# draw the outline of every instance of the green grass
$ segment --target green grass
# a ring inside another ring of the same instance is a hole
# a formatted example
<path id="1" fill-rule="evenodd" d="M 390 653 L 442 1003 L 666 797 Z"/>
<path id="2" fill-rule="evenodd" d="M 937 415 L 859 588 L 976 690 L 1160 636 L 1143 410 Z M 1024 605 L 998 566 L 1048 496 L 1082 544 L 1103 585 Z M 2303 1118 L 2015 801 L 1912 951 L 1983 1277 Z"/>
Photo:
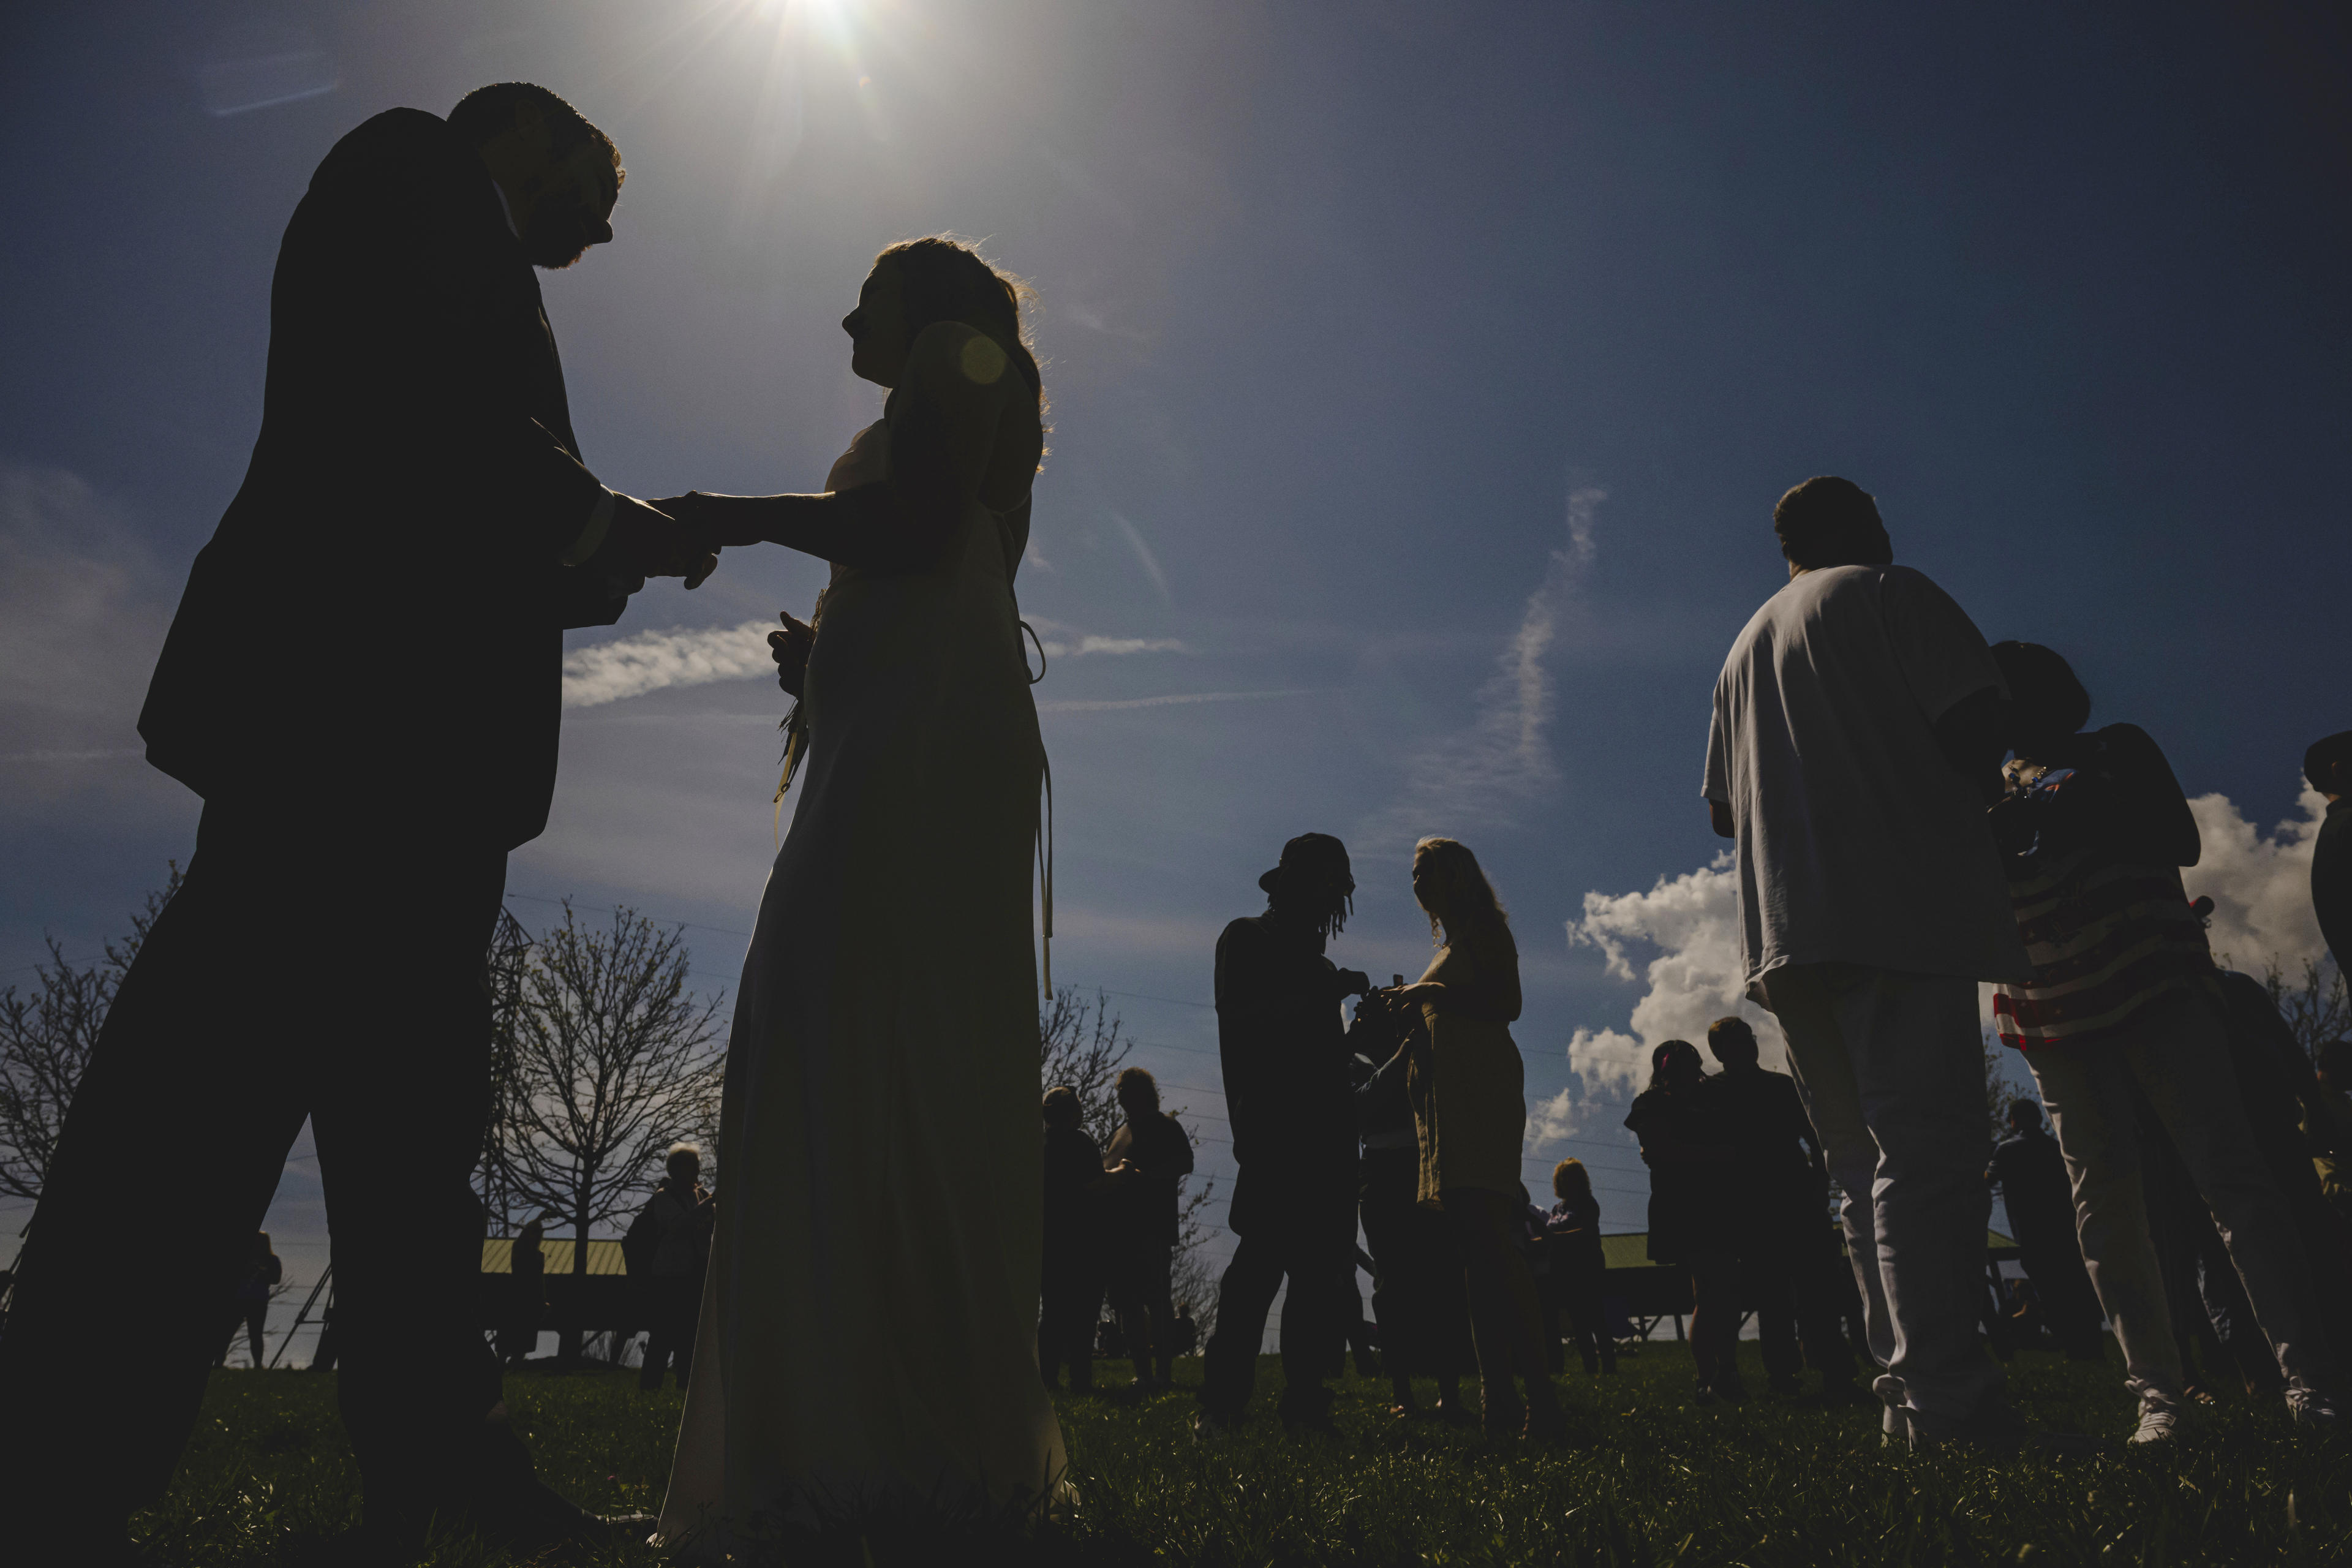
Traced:
<path id="1" fill-rule="evenodd" d="M 1696 1568 L 1699 1564 L 2312 1564 L 2352 1563 L 2352 1436 L 2304 1436 L 2269 1403 L 2228 1402 L 2206 1415 L 2178 1450 L 2072 1459 L 1912 1456 L 1881 1447 L 1875 1413 L 1762 1396 L 1741 1407 L 1693 1408 L 1685 1347 L 1654 1343 L 1607 1381 L 1572 1373 L 1559 1382 L 1579 1436 L 1565 1448 L 1492 1447 L 1470 1433 L 1390 1420 L 1383 1384 L 1350 1376 L 1342 1385 L 1338 1438 L 1287 1439 L 1271 1416 L 1280 1373 L 1266 1361 L 1248 1431 L 1215 1447 L 1192 1442 L 1192 1400 L 1181 1391 L 1134 1405 L 1106 1398 L 1059 1401 L 1081 1500 L 1074 1511 L 1024 1542 L 982 1532 L 927 1534 L 900 1519 L 822 1555 L 856 1563 L 1035 1561 L 1048 1564 L 1182 1565 L 1607 1563 Z M 334 1413 L 331 1377 L 236 1371 L 215 1373 L 195 1439 L 165 1504 L 134 1522 L 134 1530 L 185 1568 L 339 1563 L 338 1538 L 357 1521 L 357 1478 Z M 509 1402 L 549 1481 L 587 1506 L 608 1512 L 657 1508 L 678 1395 L 639 1395 L 632 1373 L 509 1377 Z M 2123 1437 L 2132 1415 L 2119 1372 L 2027 1352 L 2011 1364 L 2011 1395 L 2036 1424 Z M 490 1568 L 510 1561 L 450 1540 L 427 1561 L 449 1568 Z M 632 1547 L 602 1559 L 611 1565 L 657 1563 L 657 1554 Z M 1179 1384 L 1197 1378 L 1198 1361 L 1179 1364 Z"/>

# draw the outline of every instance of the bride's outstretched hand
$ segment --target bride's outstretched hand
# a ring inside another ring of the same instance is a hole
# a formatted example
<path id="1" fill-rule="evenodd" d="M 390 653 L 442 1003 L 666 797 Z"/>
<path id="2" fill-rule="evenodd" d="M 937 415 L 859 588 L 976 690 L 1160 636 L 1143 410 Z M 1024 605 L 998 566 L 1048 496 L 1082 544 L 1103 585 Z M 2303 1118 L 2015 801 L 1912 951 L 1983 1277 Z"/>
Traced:
<path id="1" fill-rule="evenodd" d="M 767 542 L 760 521 L 752 509 L 728 506 L 725 502 L 743 499 L 690 491 L 678 496 L 652 500 L 646 503 L 695 529 L 719 547 L 741 547 Z"/>
<path id="2" fill-rule="evenodd" d="M 810 624 L 798 621 L 788 613 L 780 611 L 779 617 L 782 624 L 782 629 L 769 633 L 767 639 L 779 671 L 779 685 L 785 692 L 796 699 L 802 697 L 807 662 L 814 637 L 814 628 Z"/>

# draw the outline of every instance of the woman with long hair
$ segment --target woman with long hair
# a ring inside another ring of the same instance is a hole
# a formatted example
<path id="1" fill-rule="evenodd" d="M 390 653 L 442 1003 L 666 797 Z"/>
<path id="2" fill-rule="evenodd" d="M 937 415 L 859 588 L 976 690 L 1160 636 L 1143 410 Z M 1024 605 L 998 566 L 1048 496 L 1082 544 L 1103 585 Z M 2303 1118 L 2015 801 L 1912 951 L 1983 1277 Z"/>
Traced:
<path id="1" fill-rule="evenodd" d="M 751 1548 L 761 1534 L 913 1507 L 1024 1514 L 1058 1484 L 1066 1459 L 1034 1345 L 1043 1246 L 1036 960 L 1030 886 L 1044 762 L 1013 592 L 1043 444 L 1043 387 L 1021 325 L 1022 286 L 960 243 L 936 236 L 891 247 L 879 256 L 845 326 L 855 374 L 890 389 L 883 418 L 856 436 L 818 494 L 674 497 L 659 505 L 733 547 L 765 541 L 823 557 L 833 569 L 814 629 L 778 635 L 785 686 L 802 696 L 806 752 L 794 818 L 768 882 L 737 995 L 719 1142 L 729 1160 L 690 1388 L 660 1533 L 707 1555 Z"/>
<path id="2" fill-rule="evenodd" d="M 1442 1209 L 1457 1241 L 1465 1270 L 1482 1394 L 1482 1427 L 1489 1434 L 1554 1437 L 1564 1434 L 1565 1418 L 1547 1373 L 1536 1289 L 1522 1249 L 1524 1197 L 1519 1168 L 1525 1125 L 1524 1068 L 1508 1026 L 1522 1011 L 1517 957 L 1505 911 L 1471 850 L 1455 839 L 1428 837 L 1416 844 L 1412 885 L 1440 950 L 1419 982 L 1381 994 L 1389 1005 L 1418 1008 L 1424 1032 L 1408 1037 L 1420 1165 L 1418 1200 Z M 1515 1373 L 1526 1388 L 1524 1403 L 1513 1384 Z"/>
<path id="3" fill-rule="evenodd" d="M 1737 1157 L 1715 1111 L 1706 1102 L 1703 1065 L 1697 1048 L 1688 1041 L 1671 1038 L 1653 1049 L 1651 1084 L 1633 1100 L 1623 1124 L 1640 1138 L 1640 1153 L 1650 1169 L 1648 1256 L 1654 1262 L 1686 1267 L 1692 1280 L 1693 1306 L 1690 1342 L 1697 1372 L 1697 1400 L 1701 1405 L 1746 1397 L 1736 1367 L 1738 1270 L 1727 1183 L 1727 1168 Z"/>

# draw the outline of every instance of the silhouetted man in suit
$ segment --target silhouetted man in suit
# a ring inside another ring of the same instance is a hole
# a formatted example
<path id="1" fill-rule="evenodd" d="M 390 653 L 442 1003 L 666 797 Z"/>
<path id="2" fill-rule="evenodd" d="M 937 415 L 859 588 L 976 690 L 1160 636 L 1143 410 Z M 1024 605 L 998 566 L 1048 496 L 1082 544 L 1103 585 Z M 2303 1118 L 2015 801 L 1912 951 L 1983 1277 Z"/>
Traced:
<path id="1" fill-rule="evenodd" d="M 92 1563 L 123 1552 L 127 1513 L 161 1495 L 194 1422 L 227 1300 L 299 1126 L 312 1120 L 333 1234 L 342 1411 L 364 1482 L 369 1534 L 413 1543 L 435 1512 L 519 1549 L 594 1532 L 593 1521 L 540 1485 L 504 1415 L 498 1366 L 474 1320 L 483 1218 L 468 1185 L 488 1110 L 490 1010 L 482 973 L 509 852 L 545 826 L 556 766 L 563 628 L 613 623 L 646 575 L 707 575 L 715 556 L 670 518 L 602 486 L 582 462 L 532 266 L 562 268 L 606 239 L 623 172 L 612 142 L 545 89 L 509 83 L 471 93 L 446 121 L 406 108 L 376 115 L 331 151 L 288 225 L 275 277 L 262 425 L 246 480 L 193 570 L 139 722 L 151 762 L 205 799 L 192 868 L 125 976 L 69 1113 L 26 1247 L 0 1358 L 0 1501 L 19 1561 Z M 138 1215 L 142 1246 L 121 1246 L 123 1216 Z"/>

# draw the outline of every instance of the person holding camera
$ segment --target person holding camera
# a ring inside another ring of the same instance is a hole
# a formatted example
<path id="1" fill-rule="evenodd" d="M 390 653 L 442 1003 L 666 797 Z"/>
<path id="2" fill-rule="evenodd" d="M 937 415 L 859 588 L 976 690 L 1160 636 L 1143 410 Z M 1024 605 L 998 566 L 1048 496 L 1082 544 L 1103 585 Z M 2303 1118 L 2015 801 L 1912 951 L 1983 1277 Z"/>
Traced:
<path id="1" fill-rule="evenodd" d="M 1212 1439 L 1238 1428 L 1254 1384 L 1257 1355 L 1275 1294 L 1289 1280 L 1280 1338 L 1285 1385 L 1278 1412 L 1286 1427 L 1328 1430 L 1330 1394 L 1324 1380 L 1340 1370 L 1349 1322 L 1361 1307 L 1354 1281 L 1354 1122 L 1340 1002 L 1369 988 L 1364 973 L 1337 968 L 1323 951 L 1350 913 L 1354 884 L 1345 847 L 1331 836 L 1309 832 L 1286 843 L 1278 865 L 1258 879 L 1269 900 L 1265 914 L 1233 921 L 1220 936 L 1215 953 L 1215 995 L 1223 1080 L 1237 1172 L 1228 1221 L 1238 1243 L 1221 1281 L 1216 1325 L 1205 1349 L 1196 1437 Z"/>
<path id="2" fill-rule="evenodd" d="M 2222 1237 L 2258 1322 L 2274 1349 L 2292 1416 L 2301 1425 L 2334 1425 L 2311 1274 L 2289 1211 L 2251 1131 L 2231 1060 L 2225 998 L 2200 921 L 2184 893 L 2179 870 L 2200 859 L 2200 836 L 2179 785 L 2155 740 L 2127 722 L 2084 732 L 2092 700 L 2063 658 L 2047 647 L 2011 640 L 1992 648 L 2011 699 L 2010 790 L 1991 816 L 2006 863 L 2019 934 L 2036 967 L 2032 980 L 2001 983 L 1993 1003 L 2000 1038 L 2026 1055 L 2071 1173 L 2082 1257 L 2124 1352 L 2140 1410 L 2134 1443 L 2165 1441 L 2178 1435 L 2183 1373 L 2141 1187 L 2141 1152 L 2133 1108 L 2135 1086 L 2178 1152 Z"/>

